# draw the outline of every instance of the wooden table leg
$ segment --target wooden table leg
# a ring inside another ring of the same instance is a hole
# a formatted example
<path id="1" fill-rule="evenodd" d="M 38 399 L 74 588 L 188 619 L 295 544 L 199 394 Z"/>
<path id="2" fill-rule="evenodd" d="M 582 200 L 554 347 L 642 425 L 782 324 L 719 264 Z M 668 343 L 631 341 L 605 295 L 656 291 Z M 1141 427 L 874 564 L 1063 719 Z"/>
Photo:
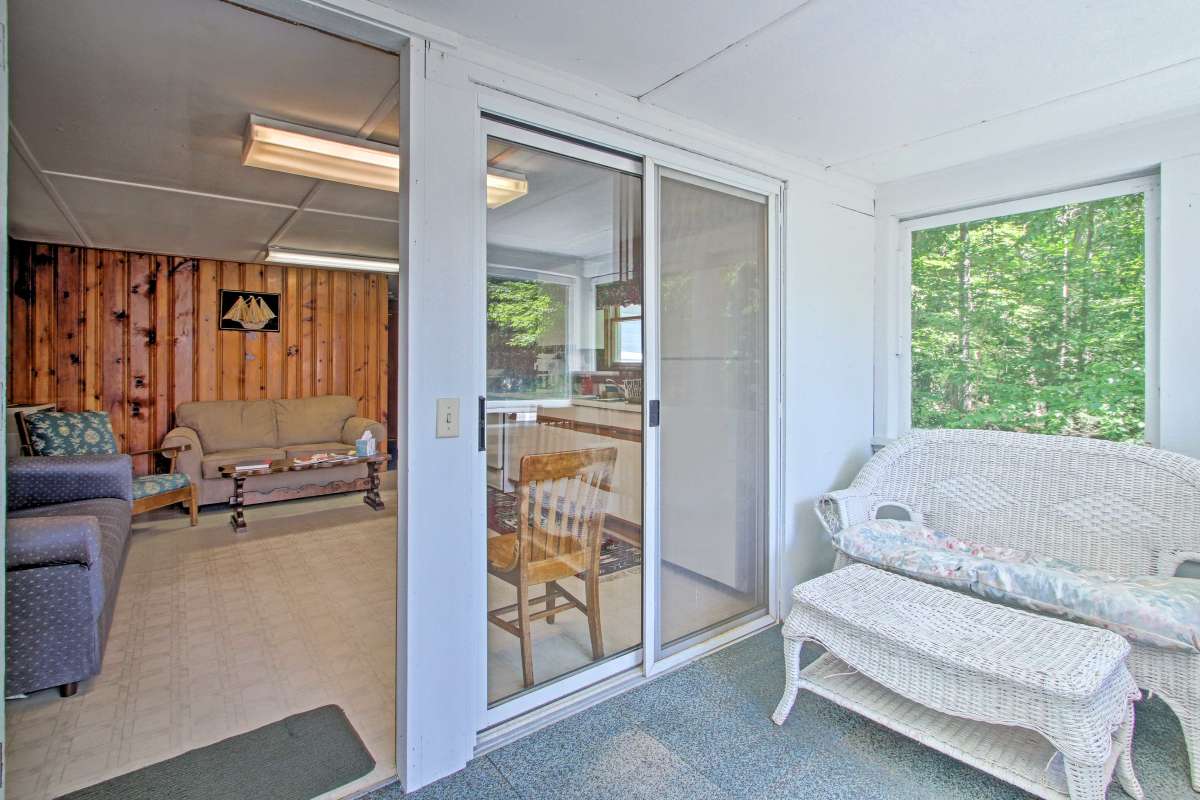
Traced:
<path id="1" fill-rule="evenodd" d="M 234 485 L 234 495 L 230 497 L 229 503 L 233 508 L 233 513 L 231 517 L 231 524 L 235 531 L 240 533 L 247 529 L 247 525 L 245 520 L 243 511 L 244 505 L 244 485 L 245 477 L 236 473 L 233 475 Z"/>
<path id="2" fill-rule="evenodd" d="M 374 510 L 378 511 L 384 509 L 384 504 L 380 497 L 379 490 L 380 483 L 379 478 L 379 462 L 372 461 L 367 463 L 368 470 L 369 486 L 362 501 Z"/>

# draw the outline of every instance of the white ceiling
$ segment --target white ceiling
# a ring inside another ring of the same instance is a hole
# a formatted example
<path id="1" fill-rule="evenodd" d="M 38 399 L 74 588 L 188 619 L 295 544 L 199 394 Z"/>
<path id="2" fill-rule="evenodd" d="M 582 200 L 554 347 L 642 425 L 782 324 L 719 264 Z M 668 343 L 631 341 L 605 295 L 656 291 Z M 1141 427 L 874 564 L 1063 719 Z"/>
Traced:
<path id="1" fill-rule="evenodd" d="M 375 0 L 383 4 L 547 66 L 573 74 L 731 133 L 875 182 L 883 182 L 1139 120 L 1200 107 L 1200 4 L 1194 0 L 745 0 L 610 0 L 590 3 L 535 0 L 484 3 L 473 0 Z"/>
<path id="2" fill-rule="evenodd" d="M 587 259 L 610 256 L 613 249 L 614 191 L 618 173 L 605 168 L 491 138 L 488 147 L 488 165 L 522 175 L 528 182 L 528 194 L 487 212 L 487 239 L 489 246 L 510 250 L 531 251 L 573 259 Z"/>
<path id="3" fill-rule="evenodd" d="M 396 143 L 399 127 L 396 93 L 399 66 L 394 56 L 213 0 L 99 0 L 71 3 L 66 15 L 63 4 L 36 0 L 9 0 L 12 51 L 10 233 L 18 238 L 242 261 L 261 261 L 267 244 L 387 258 L 398 258 L 398 195 L 242 166 L 240 160 L 245 123 L 250 112 L 341 133 Z"/>

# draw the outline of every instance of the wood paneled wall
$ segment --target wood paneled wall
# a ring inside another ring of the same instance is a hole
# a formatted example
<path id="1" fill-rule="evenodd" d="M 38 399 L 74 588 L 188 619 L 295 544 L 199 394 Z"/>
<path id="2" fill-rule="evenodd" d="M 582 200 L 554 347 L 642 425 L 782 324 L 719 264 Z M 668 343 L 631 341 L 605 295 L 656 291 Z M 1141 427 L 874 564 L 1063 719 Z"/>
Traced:
<path id="1" fill-rule="evenodd" d="M 107 410 L 124 453 L 157 446 L 172 425 L 175 406 L 191 400 L 289 398 L 345 393 L 358 399 L 361 415 L 389 423 L 389 304 L 387 275 L 198 259 L 12 241 L 10 279 L 9 402 L 56 402 L 61 410 Z M 220 331 L 218 306 L 221 288 L 279 292 L 281 325 L 279 333 Z M 152 470 L 149 456 L 134 459 L 139 475 Z"/>

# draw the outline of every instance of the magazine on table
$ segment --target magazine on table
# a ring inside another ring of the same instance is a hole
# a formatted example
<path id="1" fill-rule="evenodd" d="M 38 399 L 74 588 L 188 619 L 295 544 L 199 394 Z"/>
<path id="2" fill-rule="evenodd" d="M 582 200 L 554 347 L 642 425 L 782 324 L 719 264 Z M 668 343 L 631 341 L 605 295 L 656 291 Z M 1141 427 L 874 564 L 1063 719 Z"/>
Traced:
<path id="1" fill-rule="evenodd" d="M 345 461 L 354 460 L 357 456 L 351 453 L 315 453 L 308 456 L 295 458 L 294 463 L 300 465 L 311 465 L 321 463 Z"/>

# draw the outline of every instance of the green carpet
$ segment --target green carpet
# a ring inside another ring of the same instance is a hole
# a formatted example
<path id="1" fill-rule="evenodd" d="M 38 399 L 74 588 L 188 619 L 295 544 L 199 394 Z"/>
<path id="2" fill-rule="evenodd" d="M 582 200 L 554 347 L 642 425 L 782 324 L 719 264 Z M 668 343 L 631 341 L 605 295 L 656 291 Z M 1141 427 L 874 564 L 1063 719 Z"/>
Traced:
<path id="1" fill-rule="evenodd" d="M 308 800 L 367 774 L 376 764 L 340 707 L 329 705 L 294 715 L 270 724 L 63 796 L 59 800 L 219 800 L 242 798 L 258 800 Z"/>

